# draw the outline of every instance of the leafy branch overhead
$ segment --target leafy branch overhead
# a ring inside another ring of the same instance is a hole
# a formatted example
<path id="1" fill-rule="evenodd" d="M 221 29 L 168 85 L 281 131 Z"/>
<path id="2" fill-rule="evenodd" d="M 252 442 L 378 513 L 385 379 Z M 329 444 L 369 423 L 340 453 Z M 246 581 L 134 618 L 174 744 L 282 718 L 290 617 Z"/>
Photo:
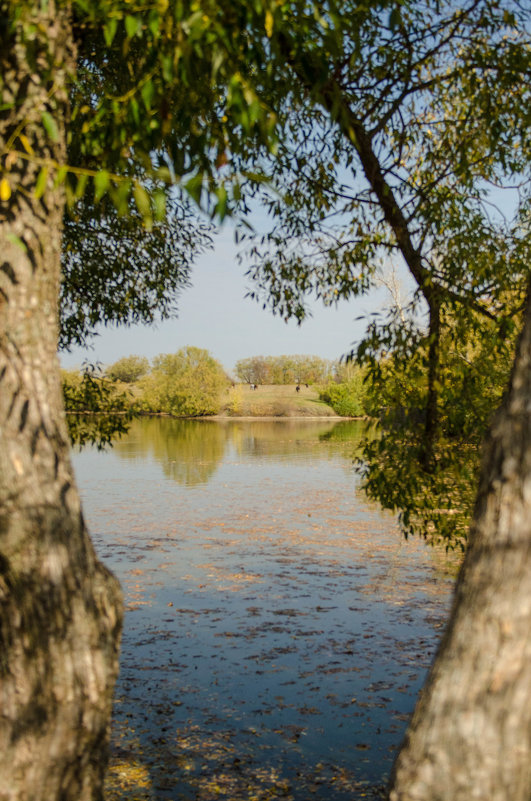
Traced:
<path id="1" fill-rule="evenodd" d="M 95 3 L 76 0 L 73 4 L 75 38 L 78 50 L 77 72 L 70 75 L 71 115 L 68 136 L 68 160 L 63 163 L 41 154 L 32 142 L 36 130 L 54 142 L 58 136 L 54 96 L 57 89 L 53 63 L 48 66 L 50 87 L 48 102 L 39 115 L 23 119 L 5 144 L 0 190 L 3 196 L 22 189 L 9 167 L 17 161 L 30 161 L 40 169 L 32 192 L 39 198 L 54 185 L 64 184 L 71 206 L 88 193 L 96 202 L 108 195 L 120 214 L 126 213 L 131 199 L 148 227 L 156 220 L 162 220 L 169 186 L 179 182 L 198 203 L 203 199 L 212 212 L 223 218 L 229 204 L 239 199 L 238 178 L 230 168 L 231 152 L 256 149 L 274 150 L 276 114 L 259 98 L 246 65 L 263 59 L 264 43 L 242 36 L 248 18 L 254 18 L 257 12 L 247 8 L 247 3 L 189 2 L 126 3 L 104 0 Z M 37 60 L 40 46 L 30 4 L 22 3 L 12 22 L 28 53 L 28 58 Z"/>
<path id="2" fill-rule="evenodd" d="M 96 200 L 110 196 L 121 214 L 134 203 L 147 225 L 163 211 L 168 184 L 177 179 L 194 200 L 222 218 L 229 210 L 244 218 L 240 234 L 250 260 L 251 295 L 286 318 L 304 319 L 311 293 L 327 305 L 369 292 L 389 260 L 410 274 L 411 295 L 405 314 L 374 319 L 354 353 L 367 366 L 374 396 L 387 399 L 373 407 L 383 426 L 378 455 L 368 443 L 363 470 L 368 491 L 387 507 L 401 510 L 406 531 L 456 531 L 455 521 L 444 509 L 458 500 L 446 490 L 447 477 L 459 473 L 463 450 L 479 439 L 500 396 L 524 296 L 529 264 L 528 202 L 530 46 L 528 14 L 519 3 L 470 0 L 457 8 L 451 3 L 316 3 L 299 1 L 294 3 L 160 3 L 151 8 L 108 3 L 91 10 L 76 6 L 81 58 L 74 95 L 70 148 L 73 162 L 91 169 L 104 165 L 94 182 Z M 399 423 L 412 492 L 403 494 L 389 466 Z M 511 203 L 517 208 L 508 220 L 495 208 L 500 186 L 514 185 Z M 246 227 L 246 213 L 258 203 L 269 213 L 256 235 Z M 463 497 L 472 498 L 477 468 L 477 454 L 463 476 Z M 430 497 L 434 510 L 422 524 L 415 511 Z M 459 530 L 465 532 L 471 505 L 467 500 Z M 86 187 L 75 180 L 68 191 L 75 197 Z M 477 379 L 481 376 L 497 376 L 491 387 Z M 489 401 L 477 404 L 477 393 Z"/>
<path id="3" fill-rule="evenodd" d="M 313 7 L 293 7 L 271 44 L 275 58 L 287 65 L 279 151 L 270 164 L 271 183 L 251 190 L 269 210 L 271 223 L 254 238 L 246 234 L 255 297 L 285 317 L 304 318 L 310 293 L 328 305 L 366 292 L 376 285 L 378 270 L 398 263 L 413 289 L 405 320 L 403 309 L 373 322 L 353 353 L 369 367 L 382 434 L 378 446 L 368 444 L 363 471 L 368 492 L 390 509 L 401 510 L 405 531 L 442 532 L 451 539 L 466 532 L 478 468 L 477 445 L 505 385 L 529 273 L 529 77 L 531 73 L 529 14 L 519 3 L 472 2 L 456 6 L 450 3 L 389 4 L 389 16 L 378 7 L 328 3 L 320 16 Z M 464 492 L 448 493 L 447 483 L 463 464 L 462 447 L 472 448 L 472 462 L 462 473 Z M 464 517 L 458 527 L 447 512 L 465 494 Z M 505 216 L 496 207 L 501 187 L 513 187 Z M 393 474 L 398 440 L 403 471 Z M 479 404 L 472 387 L 487 400 Z M 408 475 L 410 493 L 401 490 Z M 383 376 L 397 391 L 386 389 Z"/>
<path id="4" fill-rule="evenodd" d="M 213 244 L 213 226 L 200 218 L 187 198 L 174 195 L 168 199 L 165 221 L 154 222 L 149 232 L 145 230 L 141 216 L 133 206 L 127 215 L 120 216 L 106 197 L 98 205 L 83 197 L 65 214 L 62 253 L 62 279 L 60 291 L 60 347 L 67 350 L 74 346 L 86 346 L 101 324 L 129 325 L 138 323 L 149 324 L 177 314 L 180 293 L 189 286 L 193 261 Z"/>
<path id="5" fill-rule="evenodd" d="M 250 259 L 251 294 L 285 318 L 304 319 L 309 294 L 329 305 L 369 292 L 390 262 L 409 274 L 410 300 L 404 310 L 373 320 L 354 354 L 367 365 L 374 396 L 388 399 L 373 410 L 383 426 L 378 458 L 368 447 L 364 470 L 368 491 L 393 510 L 404 496 L 387 466 L 400 420 L 404 454 L 416 487 L 403 520 L 408 521 L 421 497 L 437 497 L 437 478 L 470 442 L 472 419 L 480 436 L 499 398 L 521 312 L 529 268 L 530 45 L 528 11 L 517 1 L 469 0 L 458 7 L 449 2 L 318 2 L 217 1 L 140 4 L 102 0 L 97 3 L 73 3 L 78 70 L 68 80 L 71 110 L 66 161 L 50 159 L 35 142 L 57 138 L 55 78 L 38 119 L 27 117 L 11 131 L 3 152 L 0 197 L 19 191 L 39 198 L 63 183 L 71 211 L 66 223 L 62 309 L 62 346 L 85 342 L 99 323 L 149 321 L 174 313 L 180 289 L 187 286 L 192 258 L 210 244 L 210 230 L 192 215 L 186 196 L 219 218 L 233 212 L 243 221 L 239 235 Z M 36 60 L 39 46 L 28 5 L 19 6 L 25 46 Z M 13 183 L 15 163 L 33 160 L 33 186 Z M 248 229 L 248 212 L 259 203 L 269 214 L 255 234 Z M 496 206 L 502 186 L 512 186 L 511 212 L 501 215 Z M 497 376 L 492 388 L 478 376 Z M 477 404 L 478 391 L 490 402 Z M 394 390 L 383 387 L 384 375 Z"/>

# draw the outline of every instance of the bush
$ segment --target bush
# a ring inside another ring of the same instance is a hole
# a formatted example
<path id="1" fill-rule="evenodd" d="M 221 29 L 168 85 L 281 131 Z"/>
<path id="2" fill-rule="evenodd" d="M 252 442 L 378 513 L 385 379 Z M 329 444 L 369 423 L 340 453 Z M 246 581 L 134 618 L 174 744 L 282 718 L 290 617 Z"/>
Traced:
<path id="1" fill-rule="evenodd" d="M 151 373 L 141 380 L 138 385 L 140 391 L 139 406 L 143 411 L 166 413 L 175 416 L 199 416 L 216 414 L 220 410 L 222 393 L 228 382 L 222 366 L 205 350 L 193 347 L 184 347 L 176 353 L 157 356 L 154 360 Z"/>
<path id="2" fill-rule="evenodd" d="M 117 390 L 116 385 L 102 375 L 98 367 L 87 365 L 82 372 L 71 370 L 61 370 L 63 396 L 71 444 L 82 446 L 90 442 L 101 449 L 129 430 L 130 421 L 134 415 L 131 405 L 131 395 Z"/>
<path id="3" fill-rule="evenodd" d="M 319 399 L 330 405 L 338 415 L 346 417 L 358 417 L 363 416 L 367 413 L 366 402 L 366 391 L 363 379 L 363 371 L 357 370 L 349 379 L 348 381 L 339 383 L 331 382 L 321 388 L 319 395 Z"/>
<path id="4" fill-rule="evenodd" d="M 233 386 L 229 392 L 229 397 L 226 406 L 227 415 L 235 416 L 241 415 L 243 411 L 243 388 L 240 384 Z"/>
<path id="5" fill-rule="evenodd" d="M 124 383 L 133 383 L 149 372 L 149 363 L 148 358 L 132 355 L 120 359 L 107 369 L 107 375 L 111 380 L 120 381 Z"/>

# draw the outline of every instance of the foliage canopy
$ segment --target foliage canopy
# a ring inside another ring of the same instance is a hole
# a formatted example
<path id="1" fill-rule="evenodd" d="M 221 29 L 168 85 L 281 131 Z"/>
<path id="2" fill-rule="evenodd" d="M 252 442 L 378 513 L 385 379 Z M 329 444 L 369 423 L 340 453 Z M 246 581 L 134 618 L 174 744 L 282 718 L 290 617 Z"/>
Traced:
<path id="1" fill-rule="evenodd" d="M 169 197 L 166 219 L 153 222 L 149 230 L 145 228 L 142 217 L 134 205 L 130 207 L 127 215 L 120 216 L 108 198 L 96 204 L 84 195 L 65 215 L 62 257 L 62 278 L 60 296 L 60 348 L 67 350 L 73 346 L 86 347 L 100 325 L 129 325 L 139 323 L 148 324 L 176 315 L 178 308 L 177 301 L 182 291 L 190 286 L 190 277 L 193 263 L 199 255 L 212 246 L 212 226 L 193 211 L 189 199 Z"/>
<path id="2" fill-rule="evenodd" d="M 146 374 L 149 370 L 149 361 L 146 357 L 142 357 L 134 355 L 130 355 L 122 358 L 109 367 L 106 371 L 107 376 L 113 380 L 125 383 L 133 383 Z"/>
<path id="3" fill-rule="evenodd" d="M 390 263 L 406 268 L 414 288 L 408 306 L 374 318 L 352 354 L 367 368 L 382 435 L 377 445 L 367 443 L 362 470 L 368 493 L 387 507 L 400 511 L 404 530 L 454 541 L 463 537 L 469 520 L 478 464 L 477 446 L 505 384 L 529 273 L 530 40 L 528 11 L 519 3 L 469 2 L 463 4 L 422 2 L 384 7 L 326 3 L 311 7 L 292 6 L 271 49 L 286 65 L 278 154 L 270 162 L 271 183 L 248 191 L 270 210 L 271 226 L 254 238 L 247 236 L 256 298 L 285 317 L 304 318 L 310 293 L 328 304 L 367 292 Z M 494 193 L 512 185 L 511 210 L 504 217 L 494 204 Z"/>
<path id="4" fill-rule="evenodd" d="M 200 416 L 218 413 L 221 403 L 221 394 L 229 383 L 221 365 L 206 350 L 195 347 L 184 347 L 175 353 L 157 356 L 153 361 L 151 372 L 138 382 L 141 392 L 139 405 L 143 410 L 170 414 L 176 416 Z"/>
<path id="5" fill-rule="evenodd" d="M 271 224 L 255 236 L 243 227 L 241 234 L 248 246 L 255 297 L 286 318 L 304 319 L 310 293 L 329 304 L 370 291 L 381 264 L 399 263 L 409 272 L 414 292 L 407 308 L 373 322 L 356 352 L 377 392 L 383 373 L 379 362 L 385 357 L 401 380 L 420 371 L 407 392 L 390 397 L 381 414 L 382 436 L 379 455 L 367 449 L 365 474 L 368 491 L 390 508 L 397 508 L 397 479 L 384 466 L 393 458 L 397 419 L 403 421 L 403 456 L 411 481 L 411 502 L 404 514 L 406 529 L 429 533 L 430 526 L 411 524 L 413 505 L 431 493 L 443 471 L 461 461 L 455 439 L 467 440 L 471 419 L 483 428 L 500 391 L 491 391 L 480 415 L 471 410 L 471 380 L 448 381 L 474 354 L 472 374 L 487 371 L 491 352 L 501 364 L 510 351 L 521 312 L 529 264 L 530 49 L 529 10 L 516 0 L 470 0 L 457 6 L 449 0 L 346 2 L 210 0 L 134 5 L 120 0 L 74 1 L 74 33 L 79 52 L 77 74 L 69 83 L 73 110 L 69 126 L 69 164 L 42 163 L 34 191 L 40 197 L 50 182 L 64 183 L 70 208 L 88 197 L 100 222 L 134 211 L 153 232 L 171 212 L 171 186 L 176 184 L 212 215 L 245 214 L 259 201 L 268 211 Z M 140 288 L 126 268 L 112 308 L 113 275 L 108 286 L 95 279 L 95 291 L 81 310 L 66 306 L 67 341 L 105 317 L 124 320 L 151 319 L 158 303 L 164 316 L 169 310 L 166 292 L 187 284 L 187 262 L 180 271 L 160 274 Z M 9 159 L 37 160 L 23 127 L 12 133 L 1 192 L 18 192 L 9 175 Z M 33 3 L 21 3 L 16 15 L 30 62 L 37 63 L 40 44 L 34 34 Z M 516 210 L 510 221 L 496 211 L 492 188 L 513 185 Z M 48 138 L 56 135 L 53 96 L 40 122 Z M 100 318 L 94 300 L 99 292 L 108 299 Z M 77 303 L 80 283 L 67 277 Z M 42 78 L 54 82 L 53 64 Z"/>

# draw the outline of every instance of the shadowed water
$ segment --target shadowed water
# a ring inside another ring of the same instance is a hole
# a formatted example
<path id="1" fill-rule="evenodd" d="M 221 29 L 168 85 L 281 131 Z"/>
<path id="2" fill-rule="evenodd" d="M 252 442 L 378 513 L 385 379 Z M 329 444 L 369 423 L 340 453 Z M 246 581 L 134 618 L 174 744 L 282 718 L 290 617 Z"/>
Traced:
<path id="1" fill-rule="evenodd" d="M 135 422 L 128 436 L 107 453 L 86 450 L 74 458 L 85 511 L 99 555 L 121 580 L 127 601 L 120 676 L 117 688 L 108 799 L 230 799 L 246 801 L 273 799 L 340 801 L 377 796 L 386 779 L 445 620 L 456 566 L 444 554 L 420 542 L 402 540 L 393 517 L 368 502 L 358 489 L 353 464 L 362 424 L 350 422 L 227 422 L 148 419 Z"/>

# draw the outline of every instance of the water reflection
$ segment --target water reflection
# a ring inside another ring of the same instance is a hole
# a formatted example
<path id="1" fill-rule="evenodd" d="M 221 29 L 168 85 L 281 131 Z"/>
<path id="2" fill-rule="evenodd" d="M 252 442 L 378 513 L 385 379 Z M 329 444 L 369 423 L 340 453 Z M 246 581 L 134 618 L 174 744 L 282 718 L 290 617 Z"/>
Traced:
<path id="1" fill-rule="evenodd" d="M 138 421 L 127 438 L 106 454 L 88 450 L 74 456 L 78 482 L 98 554 L 118 574 L 124 590 L 126 613 L 113 723 L 111 772 L 106 797 L 109 801 L 216 801 L 220 798 L 242 801 L 282 798 L 289 801 L 356 801 L 379 796 L 445 619 L 452 581 L 444 552 L 400 537 L 392 517 L 358 495 L 351 461 L 363 430 L 358 422 L 199 422 L 151 419 Z"/>
<path id="2" fill-rule="evenodd" d="M 359 451 L 359 443 L 366 427 L 361 421 L 292 421 L 288 420 L 268 421 L 196 421 L 161 418 L 144 418 L 133 422 L 128 438 L 116 442 L 115 451 L 123 459 L 134 460 L 151 456 L 162 466 L 165 476 L 185 486 L 196 486 L 209 482 L 227 454 L 231 454 L 239 457 L 262 460 L 267 458 L 294 461 L 312 455 L 353 458 Z"/>
<path id="3" fill-rule="evenodd" d="M 358 421 L 346 421 L 332 422 L 324 420 L 320 422 L 312 421 L 283 421 L 239 422 L 230 424 L 230 439 L 239 454 L 261 459 L 269 457 L 297 461 L 304 455 L 334 456 L 339 455 L 353 455 L 364 431 L 364 424 Z M 328 446 L 323 449 L 323 443 Z"/>
<path id="4" fill-rule="evenodd" d="M 224 456 L 227 439 L 227 434 L 223 427 L 218 425 L 213 421 L 187 421 L 164 418 L 150 418 L 135 421 L 131 427 L 128 438 L 117 442 L 115 446 L 116 452 L 125 459 L 135 460 L 151 456 L 162 466 L 165 476 L 185 486 L 195 486 L 207 483 L 214 473 Z"/>

